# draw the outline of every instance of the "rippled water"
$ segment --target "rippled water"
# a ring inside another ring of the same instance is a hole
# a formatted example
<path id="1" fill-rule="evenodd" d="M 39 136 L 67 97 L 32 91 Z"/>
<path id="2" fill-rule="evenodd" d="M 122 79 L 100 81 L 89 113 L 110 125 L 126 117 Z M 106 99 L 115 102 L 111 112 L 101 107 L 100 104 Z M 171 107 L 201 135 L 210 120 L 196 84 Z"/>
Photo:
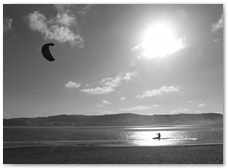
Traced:
<path id="1" fill-rule="evenodd" d="M 117 127 L 3 127 L 3 139 L 4 147 L 21 146 L 28 146 L 51 145 L 76 145 L 89 146 L 93 145 L 118 146 L 127 146 L 131 145 L 136 146 L 147 146 L 170 145 L 181 145 L 198 144 L 202 144 L 223 143 L 223 126 L 185 126 L 163 127 L 121 127 L 115 126 Z M 159 131 L 161 134 L 161 140 L 153 139 Z"/>

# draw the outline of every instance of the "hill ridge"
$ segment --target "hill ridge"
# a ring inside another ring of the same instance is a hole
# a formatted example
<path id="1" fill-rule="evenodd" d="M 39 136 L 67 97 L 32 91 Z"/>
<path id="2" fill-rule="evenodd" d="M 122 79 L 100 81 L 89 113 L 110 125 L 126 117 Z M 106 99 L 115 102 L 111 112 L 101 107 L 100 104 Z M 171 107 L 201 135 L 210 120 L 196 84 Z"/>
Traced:
<path id="1" fill-rule="evenodd" d="M 70 115 L 64 114 L 52 116 L 43 117 L 25 118 L 21 118 L 3 119 L 3 126 L 132 126 L 155 125 L 196 125 L 209 124 L 207 125 L 214 124 L 223 124 L 223 115 L 218 113 L 213 113 L 191 114 L 182 114 L 184 113 L 176 114 L 165 114 L 157 115 L 159 114 L 153 115 L 145 115 L 130 113 L 121 113 L 117 114 L 93 115 Z"/>

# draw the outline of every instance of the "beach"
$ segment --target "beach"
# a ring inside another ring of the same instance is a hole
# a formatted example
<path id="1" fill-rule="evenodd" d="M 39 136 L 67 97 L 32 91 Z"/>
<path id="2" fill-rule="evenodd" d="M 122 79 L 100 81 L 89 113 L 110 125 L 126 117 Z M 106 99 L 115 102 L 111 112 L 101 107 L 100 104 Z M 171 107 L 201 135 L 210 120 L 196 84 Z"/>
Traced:
<path id="1" fill-rule="evenodd" d="M 142 146 L 129 147 L 125 146 L 120 147 L 102 146 L 58 146 L 30 147 L 8 148 L 3 148 L 3 163 L 6 164 L 223 164 L 223 145 L 216 144 L 218 145 L 204 145 L 170 146 L 156 146 L 152 147 Z"/>

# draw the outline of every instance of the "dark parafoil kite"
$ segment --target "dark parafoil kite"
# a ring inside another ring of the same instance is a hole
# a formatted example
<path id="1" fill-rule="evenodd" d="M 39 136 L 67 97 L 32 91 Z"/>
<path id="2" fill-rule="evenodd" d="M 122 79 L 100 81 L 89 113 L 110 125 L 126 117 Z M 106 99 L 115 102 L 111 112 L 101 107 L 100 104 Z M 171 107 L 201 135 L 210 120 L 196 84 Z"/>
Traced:
<path id="1" fill-rule="evenodd" d="M 54 46 L 54 44 L 53 43 L 49 43 L 42 46 L 42 53 L 45 58 L 49 61 L 54 61 L 55 60 L 52 55 L 50 51 L 49 46 Z"/>

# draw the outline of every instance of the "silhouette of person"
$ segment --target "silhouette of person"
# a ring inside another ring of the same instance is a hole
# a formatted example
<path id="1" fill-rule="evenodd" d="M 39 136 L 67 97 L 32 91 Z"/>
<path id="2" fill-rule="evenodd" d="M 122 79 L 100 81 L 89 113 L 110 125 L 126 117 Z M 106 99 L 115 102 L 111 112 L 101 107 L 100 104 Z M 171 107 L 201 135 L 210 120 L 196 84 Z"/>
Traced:
<path id="1" fill-rule="evenodd" d="M 158 140 L 160 140 L 161 136 L 161 134 L 160 133 L 156 134 L 158 135 Z"/>

